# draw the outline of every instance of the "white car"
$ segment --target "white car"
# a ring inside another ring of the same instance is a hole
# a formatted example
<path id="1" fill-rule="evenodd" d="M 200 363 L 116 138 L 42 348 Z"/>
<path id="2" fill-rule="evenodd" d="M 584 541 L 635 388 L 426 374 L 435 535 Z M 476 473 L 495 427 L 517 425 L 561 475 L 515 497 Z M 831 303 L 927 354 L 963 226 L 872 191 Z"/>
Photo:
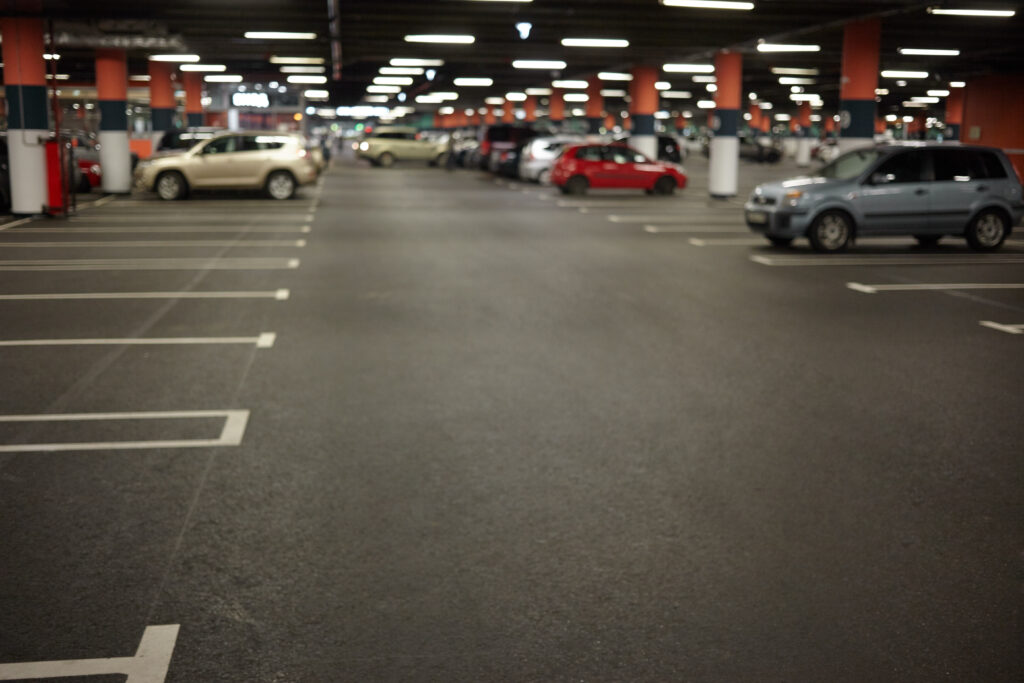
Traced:
<path id="1" fill-rule="evenodd" d="M 419 133 L 416 128 L 408 127 L 389 126 L 376 128 L 373 133 L 357 144 L 356 151 L 358 157 L 367 159 L 375 166 L 391 167 L 396 161 L 407 160 L 426 161 L 432 165 L 443 162 L 447 151 L 447 136 L 440 140 L 434 140 Z"/>
<path id="2" fill-rule="evenodd" d="M 549 184 L 551 170 L 556 160 L 566 146 L 586 141 L 581 136 L 553 136 L 535 138 L 525 145 L 520 156 L 518 171 L 520 179 L 545 184 Z"/>

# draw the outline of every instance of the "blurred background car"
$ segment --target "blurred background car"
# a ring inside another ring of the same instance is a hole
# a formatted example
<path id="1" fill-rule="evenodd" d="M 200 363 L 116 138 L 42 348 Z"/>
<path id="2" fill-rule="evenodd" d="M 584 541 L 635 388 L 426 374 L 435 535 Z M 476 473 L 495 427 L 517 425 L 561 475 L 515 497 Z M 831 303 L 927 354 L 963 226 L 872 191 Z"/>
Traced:
<path id="1" fill-rule="evenodd" d="M 447 151 L 448 143 L 447 136 L 433 138 L 421 136 L 415 127 L 380 126 L 358 143 L 356 153 L 359 158 L 367 159 L 375 166 L 389 167 L 400 161 L 426 161 L 432 165 L 443 163 Z"/>
<path id="2" fill-rule="evenodd" d="M 681 167 L 671 163 L 651 160 L 634 149 L 620 143 L 571 146 L 565 149 L 552 168 L 551 181 L 565 194 L 584 194 L 591 188 L 625 188 L 642 189 L 651 194 L 673 194 L 677 188 L 686 188 L 687 178 Z"/>
<path id="3" fill-rule="evenodd" d="M 499 173 L 499 166 L 503 163 L 510 163 L 510 154 L 540 134 L 532 128 L 527 126 L 511 124 L 495 124 L 487 127 L 482 137 L 480 145 L 481 163 L 481 169 Z M 518 162 L 518 153 L 516 153 L 514 161 Z"/>
<path id="4" fill-rule="evenodd" d="M 270 198 L 282 200 L 290 198 L 298 186 L 313 182 L 317 176 L 316 166 L 302 135 L 295 133 L 247 131 L 243 133 L 224 133 L 196 144 L 186 152 L 155 157 L 140 163 L 135 171 L 135 187 L 139 190 L 156 192 L 161 199 L 170 200 L 185 198 L 193 189 L 262 189 Z"/>
<path id="5" fill-rule="evenodd" d="M 685 160 L 686 151 L 675 136 L 667 134 L 659 134 L 657 137 L 657 160 L 680 164 Z M 629 136 L 620 136 L 615 139 L 616 142 L 628 145 L 630 140 Z"/>
<path id="6" fill-rule="evenodd" d="M 584 139 L 580 136 L 563 135 L 565 136 L 536 137 L 525 144 L 518 160 L 518 177 L 525 181 L 538 182 L 542 184 L 550 183 L 551 170 L 558 156 L 567 145 L 583 143 Z"/>

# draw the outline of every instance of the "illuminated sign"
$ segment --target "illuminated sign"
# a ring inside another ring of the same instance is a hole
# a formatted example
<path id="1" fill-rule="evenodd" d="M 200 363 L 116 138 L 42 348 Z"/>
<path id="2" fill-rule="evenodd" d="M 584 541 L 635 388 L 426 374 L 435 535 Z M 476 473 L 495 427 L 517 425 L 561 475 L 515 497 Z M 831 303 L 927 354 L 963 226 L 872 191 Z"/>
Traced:
<path id="1" fill-rule="evenodd" d="M 236 92 L 232 94 L 232 105 L 236 107 L 261 108 L 268 108 L 270 105 L 269 98 L 266 93 L 258 92 Z"/>

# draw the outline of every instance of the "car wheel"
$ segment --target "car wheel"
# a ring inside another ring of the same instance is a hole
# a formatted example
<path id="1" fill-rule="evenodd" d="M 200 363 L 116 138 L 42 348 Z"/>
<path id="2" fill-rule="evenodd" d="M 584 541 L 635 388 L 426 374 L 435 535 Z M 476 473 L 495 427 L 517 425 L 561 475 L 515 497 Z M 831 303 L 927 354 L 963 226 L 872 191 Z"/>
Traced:
<path id="1" fill-rule="evenodd" d="M 566 193 L 572 195 L 581 195 L 586 194 L 589 186 L 589 183 L 585 177 L 581 176 L 574 176 L 567 181 L 564 188 Z"/>
<path id="2" fill-rule="evenodd" d="M 655 194 L 660 195 L 670 195 L 674 193 L 677 186 L 675 180 L 667 175 L 658 179 L 654 185 L 653 189 Z"/>
<path id="3" fill-rule="evenodd" d="M 390 153 L 384 151 L 377 159 L 377 165 L 384 167 L 390 167 L 394 165 L 395 161 L 395 157 Z"/>
<path id="4" fill-rule="evenodd" d="M 159 197 L 164 200 L 176 200 L 184 198 L 187 190 L 187 184 L 182 174 L 176 171 L 170 171 L 162 174 L 158 177 L 155 188 Z"/>
<path id="5" fill-rule="evenodd" d="M 551 182 L 551 169 L 544 169 L 540 171 L 537 177 L 537 182 L 542 185 L 549 185 Z"/>
<path id="6" fill-rule="evenodd" d="M 92 186 L 88 178 L 84 175 L 82 175 L 77 184 L 76 193 L 87 193 L 91 192 Z"/>
<path id="7" fill-rule="evenodd" d="M 285 200 L 289 199 L 294 195 L 296 188 L 296 182 L 291 173 L 287 171 L 280 170 L 270 173 L 266 180 L 264 189 L 267 196 L 276 200 Z"/>
<path id="8" fill-rule="evenodd" d="M 980 212 L 971 222 L 966 232 L 966 239 L 971 248 L 978 251 L 990 251 L 998 249 L 1006 238 L 1008 233 L 1008 222 L 1002 213 L 993 209 L 987 209 Z"/>
<path id="9" fill-rule="evenodd" d="M 851 219 L 846 213 L 839 211 L 826 211 L 817 217 L 811 226 L 808 236 L 812 246 L 818 252 L 838 252 L 844 250 L 849 244 L 853 236 L 853 224 Z"/>
<path id="10" fill-rule="evenodd" d="M 773 246 L 782 248 L 792 246 L 793 238 L 786 237 L 766 236 L 768 240 Z"/>
<path id="11" fill-rule="evenodd" d="M 941 238 L 939 235 L 914 235 L 914 237 L 921 247 L 935 247 Z"/>

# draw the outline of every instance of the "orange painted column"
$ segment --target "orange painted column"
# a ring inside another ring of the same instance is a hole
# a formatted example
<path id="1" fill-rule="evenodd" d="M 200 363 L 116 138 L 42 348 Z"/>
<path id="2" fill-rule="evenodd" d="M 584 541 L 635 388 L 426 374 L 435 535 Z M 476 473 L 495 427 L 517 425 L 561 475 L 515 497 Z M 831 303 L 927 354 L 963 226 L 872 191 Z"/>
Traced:
<path id="1" fill-rule="evenodd" d="M 557 88 L 552 90 L 552 93 L 549 97 L 549 120 L 554 124 L 560 127 L 565 118 L 565 107 L 562 90 Z"/>
<path id="2" fill-rule="evenodd" d="M 963 121 L 964 99 L 964 88 L 952 88 L 949 95 L 946 100 L 946 113 L 945 117 L 946 131 L 946 138 L 953 140 L 961 140 L 961 125 Z"/>
<path id="3" fill-rule="evenodd" d="M 478 110 L 474 110 L 470 117 L 470 125 L 475 126 L 480 126 L 482 122 L 482 117 Z"/>
<path id="4" fill-rule="evenodd" d="M 964 96 L 961 140 L 966 143 L 986 145 L 1003 149 L 1010 159 L 1020 179 L 1024 179 L 1024 125 L 1020 125 L 1024 117 L 1024 74 L 982 76 L 970 79 Z"/>
<path id="5" fill-rule="evenodd" d="M 735 196 L 738 190 L 738 169 L 739 147 L 738 130 L 743 99 L 742 88 L 742 56 L 739 52 L 721 51 L 715 57 L 715 73 L 717 84 L 713 125 L 714 135 L 710 142 L 709 161 L 709 192 L 712 197 L 723 198 Z"/>
<path id="6" fill-rule="evenodd" d="M 100 111 L 99 138 L 100 147 L 99 152 L 102 173 L 101 186 L 103 191 L 109 193 L 130 193 L 132 181 L 131 154 L 128 128 L 127 105 L 127 58 L 124 49 L 98 49 L 95 60 L 98 107 Z"/>
<path id="7" fill-rule="evenodd" d="M 606 114 L 604 121 L 604 127 L 607 132 L 613 131 L 616 125 L 616 119 L 614 115 L 610 114 Z"/>
<path id="8" fill-rule="evenodd" d="M 748 124 L 752 130 L 759 131 L 761 127 L 762 111 L 757 104 L 751 104 L 748 109 L 750 116 Z"/>
<path id="9" fill-rule="evenodd" d="M 592 135 L 599 135 L 603 118 L 602 114 L 603 110 L 603 99 L 601 92 L 603 85 L 602 81 L 596 76 L 592 76 L 588 81 L 588 85 L 586 91 L 588 98 L 585 109 L 585 114 L 588 126 L 588 133 Z"/>
<path id="10" fill-rule="evenodd" d="M 687 125 L 687 121 L 685 117 L 680 112 L 675 118 L 675 127 L 677 132 L 681 131 L 685 129 Z"/>
<path id="11" fill-rule="evenodd" d="M 486 105 L 486 110 L 485 114 L 484 121 L 486 125 L 494 125 L 496 122 L 495 110 L 493 105 Z"/>
<path id="12" fill-rule="evenodd" d="M 505 123 L 510 124 L 515 122 L 514 111 L 514 103 L 506 99 L 502 107 L 502 122 Z"/>
<path id="13" fill-rule="evenodd" d="M 532 123 L 537 120 L 536 109 L 537 111 L 537 97 L 531 95 L 524 101 L 525 122 Z"/>
<path id="14" fill-rule="evenodd" d="M 443 129 L 443 122 L 442 117 L 440 113 L 435 111 L 433 115 L 433 129 L 438 130 Z"/>
<path id="15" fill-rule="evenodd" d="M 150 61 L 148 65 L 151 118 L 153 131 L 160 132 L 169 130 L 173 128 L 176 103 L 172 78 L 174 71 L 174 65 L 164 62 Z"/>
<path id="16" fill-rule="evenodd" d="M 49 202 L 47 181 L 45 141 L 49 128 L 45 73 L 43 27 L 42 20 L 31 18 L 1 18 L 0 30 L 2 34 L 3 80 L 6 93 L 8 128 L 7 136 L 11 209 L 15 215 L 29 215 L 42 213 Z"/>
<path id="17" fill-rule="evenodd" d="M 656 86 L 660 72 L 657 67 L 647 66 L 636 66 L 631 71 L 632 77 L 629 88 L 630 94 L 630 118 L 633 124 L 630 139 L 631 145 L 651 159 L 657 159 L 658 146 L 655 131 L 655 113 L 659 110 L 660 96 Z"/>
<path id="18" fill-rule="evenodd" d="M 184 87 L 186 98 L 185 108 L 187 121 L 189 127 L 203 126 L 202 86 L 203 88 L 202 74 L 195 72 L 187 72 L 183 74 Z"/>
<path id="19" fill-rule="evenodd" d="M 880 51 L 881 22 L 877 18 L 859 21 L 853 21 L 846 24 L 844 31 L 841 84 L 840 91 L 840 150 L 845 150 L 873 143 L 873 129 L 876 111 L 875 92 L 878 82 Z"/>

